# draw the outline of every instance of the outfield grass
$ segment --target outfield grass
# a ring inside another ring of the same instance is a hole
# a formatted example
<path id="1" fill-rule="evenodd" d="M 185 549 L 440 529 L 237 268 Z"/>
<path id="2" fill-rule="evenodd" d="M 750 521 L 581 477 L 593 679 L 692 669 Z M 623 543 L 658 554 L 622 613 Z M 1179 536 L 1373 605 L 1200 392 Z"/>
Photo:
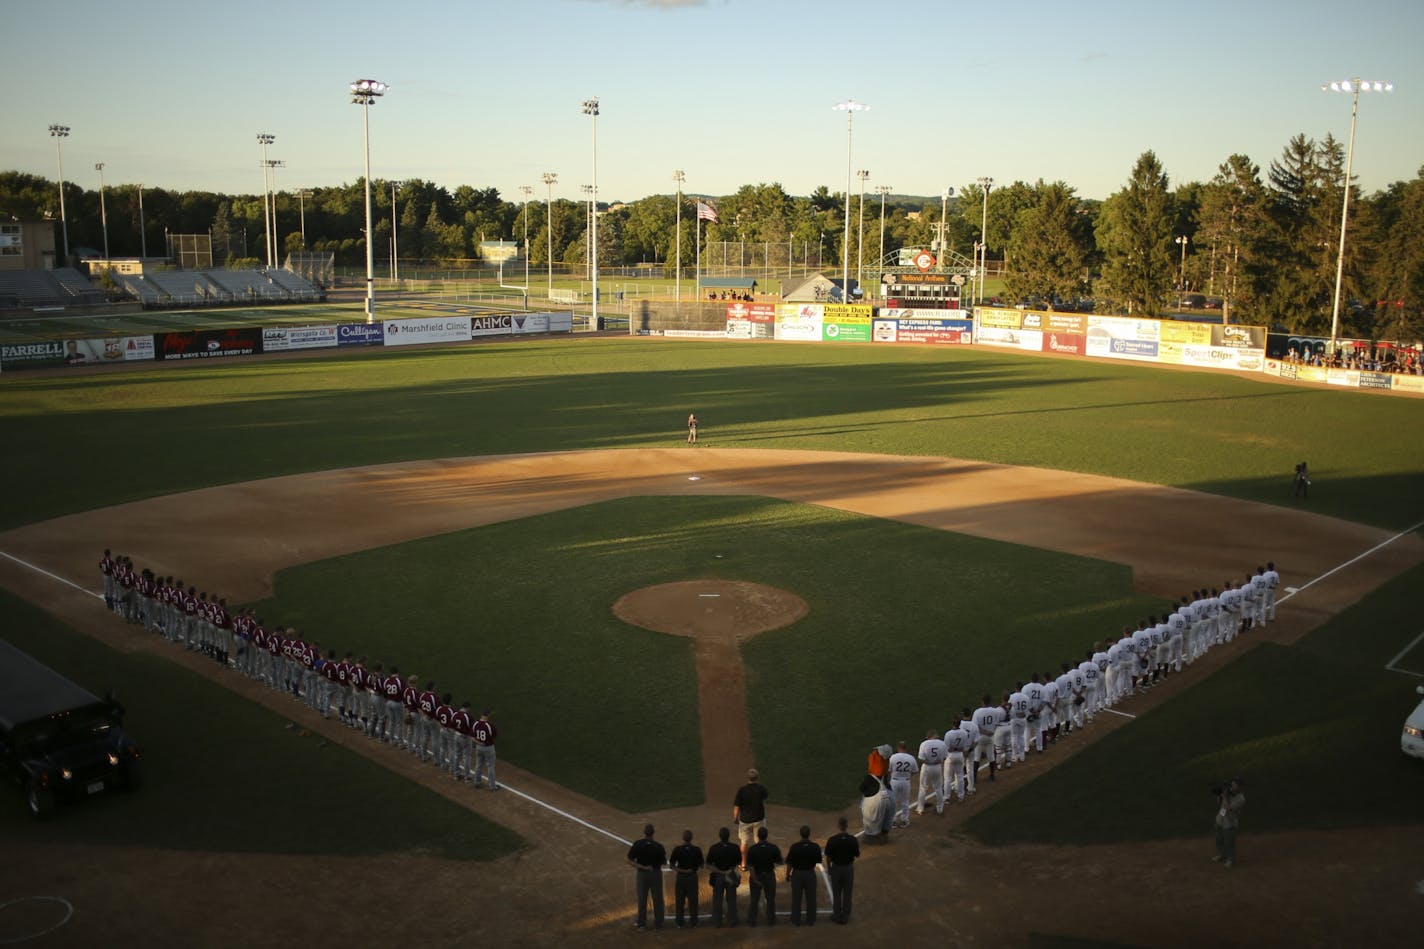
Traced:
<path id="1" fill-rule="evenodd" d="M 563 449 L 645 447 L 680 442 L 689 409 L 698 412 L 707 445 L 947 456 L 1097 473 L 1288 505 L 1293 464 L 1307 458 L 1314 476 L 1310 510 L 1384 526 L 1403 527 L 1424 519 L 1424 441 L 1419 440 L 1420 401 L 1289 386 L 1236 376 L 939 347 L 770 344 L 602 338 L 481 344 L 438 349 L 346 353 L 301 360 L 264 359 L 110 372 L 6 375 L 0 379 L 0 434 L 7 448 L 7 492 L 0 504 L 0 528 L 112 503 L 288 473 L 425 458 Z"/>
<path id="2" fill-rule="evenodd" d="M 125 726 L 144 752 L 144 787 L 133 794 L 108 794 L 62 807 L 56 819 L 38 823 L 29 816 L 20 790 L 0 787 L 0 838 L 14 842 L 93 843 L 179 850 L 335 855 L 376 858 L 384 854 L 418 852 L 456 860 L 492 860 L 520 849 L 523 841 L 514 834 L 384 769 L 364 757 L 304 731 L 289 720 L 154 656 L 116 652 L 74 631 L 26 603 L 0 591 L 0 625 L 7 640 L 100 695 L 112 687 L 127 710 Z"/>
<path id="3" fill-rule="evenodd" d="M 441 688 L 495 709 L 503 757 L 581 792 L 632 812 L 701 803 L 703 786 L 691 641 L 630 627 L 613 617 L 609 607 L 622 594 L 651 584 L 722 577 L 779 586 L 805 598 L 811 614 L 789 628 L 763 634 L 743 649 L 756 763 L 782 803 L 821 809 L 839 808 L 855 788 L 826 781 L 826 774 L 858 775 L 869 746 L 902 738 L 915 741 L 991 689 L 997 695 L 1036 664 L 1042 671 L 1081 654 L 1094 639 L 1162 605 L 1132 592 L 1128 567 L 763 498 L 679 497 L 622 500 L 444 535 L 285 570 L 261 613 L 327 641 L 436 678 Z M 889 670 L 916 677 L 891 697 L 881 693 Z"/>
<path id="4" fill-rule="evenodd" d="M 1398 622 L 1416 614 L 1417 591 L 1424 582 L 1423 564 L 1404 573 L 1291 648 L 1265 643 L 1169 702 L 1101 740 L 969 819 L 965 828 L 983 841 L 1076 844 L 1108 843 L 1210 834 L 1215 806 L 1207 785 L 1240 774 L 1247 779 L 1248 810 L 1242 833 L 1419 823 L 1424 820 L 1424 766 L 1400 753 L 1402 722 L 1417 702 L 1416 679 L 1382 670 L 1384 661 L 1414 636 L 1414 624 Z"/>

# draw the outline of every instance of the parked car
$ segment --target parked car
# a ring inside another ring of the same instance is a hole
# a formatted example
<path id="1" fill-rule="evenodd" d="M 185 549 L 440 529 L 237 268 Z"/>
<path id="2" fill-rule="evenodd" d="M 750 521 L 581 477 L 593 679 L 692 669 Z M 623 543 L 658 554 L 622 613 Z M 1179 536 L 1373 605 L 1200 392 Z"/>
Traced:
<path id="1" fill-rule="evenodd" d="M 1421 701 L 1407 719 L 1404 725 L 1401 740 L 1402 749 L 1405 754 L 1418 758 L 1424 758 L 1424 701 Z M 1424 685 L 1415 688 L 1419 694 L 1424 695 Z"/>
<path id="2" fill-rule="evenodd" d="M 122 729 L 123 708 L 111 698 L 102 700 L 4 640 L 0 640 L 0 774 L 23 789 L 30 813 L 40 820 L 53 814 L 59 801 L 86 797 L 111 789 L 135 790 L 141 782 L 140 752 Z"/>

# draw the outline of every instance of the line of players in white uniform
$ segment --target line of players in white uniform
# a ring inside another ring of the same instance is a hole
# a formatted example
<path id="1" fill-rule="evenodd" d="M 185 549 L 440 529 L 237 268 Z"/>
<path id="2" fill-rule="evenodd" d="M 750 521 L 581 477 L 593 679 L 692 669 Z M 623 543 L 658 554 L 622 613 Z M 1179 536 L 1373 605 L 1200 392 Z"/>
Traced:
<path id="1" fill-rule="evenodd" d="M 155 576 L 150 570 L 135 570 L 130 557 L 114 556 L 106 549 L 100 563 L 106 604 L 126 620 L 202 654 L 303 702 L 327 719 L 334 708 L 343 724 L 401 748 L 477 787 L 486 776 L 490 787 L 496 789 L 492 764 L 487 775 L 471 764 L 475 744 L 493 744 L 494 730 L 485 717 L 473 718 L 468 701 L 456 706 L 448 693 L 438 695 L 431 680 L 421 686 L 417 675 L 402 676 L 394 665 L 387 673 L 380 662 L 368 668 L 365 657 L 354 658 L 349 651 L 340 659 L 332 649 L 323 657 L 319 642 L 302 640 L 292 627 L 266 627 L 249 609 L 232 614 L 222 598 L 184 586 L 183 581 Z"/>
<path id="2" fill-rule="evenodd" d="M 1200 590 L 1183 596 L 1170 613 L 1140 621 L 1137 628 L 1126 627 L 1118 640 L 1093 645 L 1080 663 L 1061 663 L 1059 674 L 1034 672 L 996 702 L 986 693 L 978 709 L 963 708 L 960 720 L 942 734 L 932 729 L 913 755 L 903 741 L 889 758 L 886 777 L 893 802 L 892 826 L 908 827 L 911 807 L 911 780 L 918 774 L 917 815 L 923 814 L 929 800 L 940 814 L 951 796 L 961 801 L 975 792 L 977 772 L 987 767 L 992 782 L 996 772 L 1024 761 L 1029 751 L 1042 752 L 1060 736 L 1091 723 L 1097 714 L 1189 665 L 1214 646 L 1231 642 L 1238 634 L 1274 619 L 1280 575 L 1270 562 L 1237 586 L 1228 581 L 1224 589 Z"/>

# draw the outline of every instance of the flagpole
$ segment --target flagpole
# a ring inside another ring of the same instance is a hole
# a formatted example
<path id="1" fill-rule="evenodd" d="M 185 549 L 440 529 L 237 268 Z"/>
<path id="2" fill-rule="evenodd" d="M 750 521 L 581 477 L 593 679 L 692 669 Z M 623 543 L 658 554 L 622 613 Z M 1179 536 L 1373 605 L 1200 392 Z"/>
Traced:
<path id="1" fill-rule="evenodd" d="M 701 301 L 700 286 L 700 242 L 701 224 L 702 218 L 700 206 L 699 206 L 696 224 L 696 257 L 695 300 Z"/>

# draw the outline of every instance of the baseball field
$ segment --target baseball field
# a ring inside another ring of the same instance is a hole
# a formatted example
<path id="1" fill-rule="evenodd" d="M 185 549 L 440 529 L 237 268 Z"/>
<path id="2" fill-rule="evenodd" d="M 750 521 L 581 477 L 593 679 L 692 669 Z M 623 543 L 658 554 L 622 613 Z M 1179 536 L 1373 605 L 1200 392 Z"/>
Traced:
<path id="1" fill-rule="evenodd" d="M 580 338 L 137 369 L 7 374 L 0 382 L 7 490 L 0 502 L 0 611 L 6 637 L 97 691 L 115 687 L 148 758 L 147 787 L 30 823 L 19 795 L 0 814 L 0 834 L 16 857 L 0 869 L 0 939 L 51 931 L 35 945 L 141 944 L 232 945 L 326 944 L 415 933 L 440 946 L 493 936 L 511 944 L 618 943 L 627 938 L 633 885 L 622 854 L 649 818 L 669 844 L 685 826 L 709 844 L 750 764 L 772 790 L 771 825 L 783 847 L 803 821 L 823 840 L 853 807 L 868 747 L 944 729 L 963 707 L 1069 658 L 1181 595 L 1277 563 L 1286 589 L 1277 622 L 1220 650 L 935 818 L 928 816 L 861 860 L 855 922 L 821 941 L 938 934 L 962 945 L 1407 944 L 1419 910 L 1422 768 L 1398 752 L 1398 732 L 1424 671 L 1414 600 L 1424 576 L 1424 451 L 1420 400 L 1279 384 L 1246 377 L 955 349 Z M 400 665 L 495 713 L 505 794 L 479 793 L 112 616 L 94 596 L 105 546 L 335 646 Z M 1239 772 L 1250 776 L 1241 865 L 1229 874 L 1210 863 L 1211 782 Z M 1314 472 L 1310 498 L 1293 499 L 1289 475 L 1302 458 Z M 688 411 L 702 420 L 698 446 L 683 443 Z M 1128 910 L 1113 893 L 1156 893 Z"/>

